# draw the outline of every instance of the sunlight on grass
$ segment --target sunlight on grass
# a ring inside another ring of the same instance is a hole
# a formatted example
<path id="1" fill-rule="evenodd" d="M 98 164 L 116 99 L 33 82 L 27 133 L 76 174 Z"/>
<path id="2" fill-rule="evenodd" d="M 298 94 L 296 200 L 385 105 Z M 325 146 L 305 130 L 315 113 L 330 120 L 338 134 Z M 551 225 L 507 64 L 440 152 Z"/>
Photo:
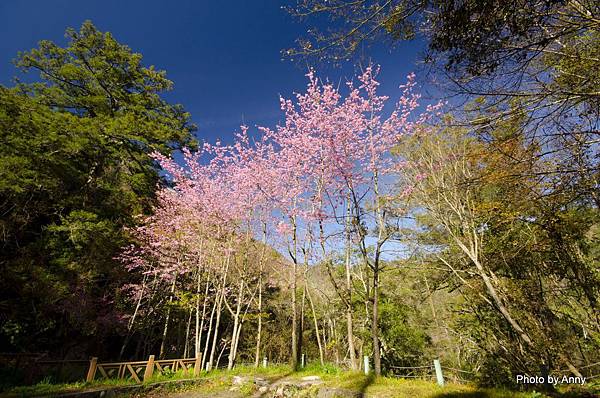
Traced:
<path id="1" fill-rule="evenodd" d="M 100 387 L 111 387 L 132 385 L 136 384 L 135 381 L 130 380 L 106 379 L 104 380 L 97 380 L 93 382 L 87 382 L 83 381 L 70 383 L 53 384 L 49 380 L 45 380 L 30 386 L 23 386 L 15 387 L 7 391 L 0 394 L 3 397 L 18 397 L 44 395 L 79 391 L 92 389 Z"/>
<path id="2" fill-rule="evenodd" d="M 471 385 L 448 383 L 442 388 L 432 381 L 384 377 L 376 377 L 359 372 L 349 372 L 330 364 L 323 366 L 318 363 L 310 363 L 304 368 L 292 373 L 290 366 L 285 365 L 271 366 L 266 368 L 241 365 L 230 371 L 223 369 L 216 369 L 208 372 L 204 371 L 195 379 L 189 374 L 184 374 L 183 371 L 155 374 L 149 382 L 144 384 L 149 388 L 145 391 L 139 391 L 136 395 L 144 396 L 154 388 L 153 384 L 173 381 L 194 379 L 186 383 L 163 383 L 160 388 L 161 396 L 177 393 L 199 391 L 203 394 L 208 394 L 227 391 L 231 386 L 233 377 L 239 375 L 251 379 L 240 387 L 239 392 L 245 396 L 250 396 L 256 392 L 257 388 L 251 377 L 261 377 L 273 382 L 284 378 L 292 381 L 307 376 L 319 376 L 323 382 L 323 387 L 364 393 L 366 397 L 398 398 L 542 398 L 547 396 L 538 392 L 518 392 L 500 389 L 484 389 Z M 91 390 L 96 388 L 129 386 L 137 384 L 131 380 L 97 380 L 91 383 L 81 382 L 65 384 L 53 384 L 47 379 L 37 384 L 30 386 L 16 387 L 0 395 L 7 398 L 52 395 L 62 393 Z M 586 396 L 579 391 L 571 391 L 555 396 L 566 397 Z M 316 393 L 316 387 L 310 393 Z"/>

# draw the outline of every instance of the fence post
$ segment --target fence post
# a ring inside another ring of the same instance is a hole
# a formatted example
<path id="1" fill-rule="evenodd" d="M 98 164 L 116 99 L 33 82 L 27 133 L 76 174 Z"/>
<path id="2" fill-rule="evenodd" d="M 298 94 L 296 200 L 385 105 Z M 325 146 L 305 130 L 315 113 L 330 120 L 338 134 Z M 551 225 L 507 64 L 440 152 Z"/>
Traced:
<path id="1" fill-rule="evenodd" d="M 301 356 L 301 368 L 304 368 L 305 366 L 305 356 L 304 352 Z"/>
<path id="2" fill-rule="evenodd" d="M 198 353 L 196 356 L 194 365 L 194 369 L 193 373 L 194 377 L 195 377 L 199 376 L 201 369 L 201 363 L 202 353 Z"/>
<path id="3" fill-rule="evenodd" d="M 97 367 L 97 362 L 98 358 L 96 357 L 92 357 L 90 361 L 90 365 L 88 371 L 86 379 L 86 382 L 90 382 L 94 380 Z"/>
<path id="4" fill-rule="evenodd" d="M 267 366 L 267 359 L 266 355 L 263 359 L 263 368 L 266 368 Z"/>
<path id="5" fill-rule="evenodd" d="M 148 381 L 152 377 L 154 368 L 154 360 L 155 356 L 154 355 L 150 355 L 147 362 L 143 380 L 144 382 Z"/>
<path id="6" fill-rule="evenodd" d="M 441 365 L 439 359 L 435 359 L 434 361 L 434 365 L 436 376 L 437 382 L 439 386 L 444 386 L 444 380 Z"/>
<path id="7" fill-rule="evenodd" d="M 369 357 L 370 356 L 366 355 L 364 357 L 364 372 L 367 376 L 368 375 L 370 371 L 369 364 Z"/>

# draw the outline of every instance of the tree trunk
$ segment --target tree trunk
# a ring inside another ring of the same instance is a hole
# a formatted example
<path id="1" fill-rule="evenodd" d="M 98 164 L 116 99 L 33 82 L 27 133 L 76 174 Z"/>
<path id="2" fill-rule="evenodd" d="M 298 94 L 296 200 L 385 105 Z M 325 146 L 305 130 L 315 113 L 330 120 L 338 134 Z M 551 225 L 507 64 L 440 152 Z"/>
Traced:
<path id="1" fill-rule="evenodd" d="M 226 287 L 226 283 L 227 275 L 230 263 L 231 251 L 232 250 L 228 250 L 226 260 L 226 264 L 225 269 L 223 274 L 221 286 L 217 301 L 216 315 L 216 319 L 214 332 L 210 356 L 207 366 L 207 370 L 211 370 L 214 359 L 219 328 L 222 308 Z"/>
<path id="2" fill-rule="evenodd" d="M 298 350 L 297 348 L 298 356 L 297 361 L 300 362 L 302 354 L 303 346 L 304 323 L 305 317 L 305 313 L 306 291 L 306 285 L 303 286 L 302 293 L 302 297 L 300 305 L 299 327 L 298 334 Z"/>
<path id="3" fill-rule="evenodd" d="M 169 308 L 168 306 L 163 330 L 161 342 L 159 356 L 160 359 L 163 359 L 165 350 L 167 336 L 171 310 L 171 304 L 173 300 L 173 296 L 175 289 L 176 281 L 176 277 L 174 277 L 170 292 L 169 301 Z"/>
<path id="4" fill-rule="evenodd" d="M 184 358 L 188 358 L 189 352 L 189 345 L 190 333 L 192 317 L 193 312 L 193 308 L 191 307 L 189 312 L 188 321 L 187 319 L 186 329 L 185 340 L 183 356 Z"/>
<path id="5" fill-rule="evenodd" d="M 318 322 L 311 294 L 310 293 L 307 286 L 306 290 L 313 317 L 314 323 L 315 333 L 317 341 L 319 351 L 320 361 L 321 365 L 324 365 L 324 360 L 323 347 L 321 342 L 321 338 L 319 332 Z"/>
<path id="6" fill-rule="evenodd" d="M 340 363 L 339 346 L 337 335 L 335 319 L 335 317 L 332 321 L 332 328 L 331 335 L 334 342 L 335 340 L 334 349 L 334 356 L 336 364 L 337 365 L 341 364 Z"/>
<path id="7" fill-rule="evenodd" d="M 213 363 L 215 354 L 219 328 L 222 308 L 222 302 L 224 294 L 224 285 L 217 299 L 216 312 L 216 318 L 214 330 L 212 339 L 212 343 L 210 355 L 209 359 L 207 363 L 207 370 L 211 370 Z"/>
<path id="8" fill-rule="evenodd" d="M 381 358 L 379 336 L 379 284 L 380 262 L 380 257 L 383 244 L 387 238 L 386 233 L 385 215 L 381 205 L 381 201 L 378 183 L 378 171 L 375 169 L 373 178 L 374 182 L 373 186 L 375 197 L 374 199 L 377 219 L 378 235 L 374 256 L 373 265 L 373 297 L 372 330 L 374 368 L 376 376 L 381 376 Z"/>
<path id="9" fill-rule="evenodd" d="M 357 369 L 356 362 L 354 342 L 353 327 L 352 301 L 352 280 L 350 263 L 351 247 L 350 225 L 349 227 L 351 209 L 349 199 L 348 197 L 347 208 L 346 235 L 345 266 L 346 286 L 346 293 L 347 297 L 346 308 L 347 338 L 351 369 L 356 370 Z"/>
<path id="10" fill-rule="evenodd" d="M 203 302 L 202 309 L 202 313 L 201 318 L 199 323 L 198 314 L 199 310 L 198 306 L 198 302 L 197 300 L 196 313 L 196 325 L 195 358 L 198 358 L 199 355 L 201 355 L 201 339 L 205 321 L 206 313 L 206 309 L 208 300 L 209 284 L 209 278 L 207 277 Z M 206 338 L 208 339 L 208 333 Z M 212 317 L 211 320 L 212 323 Z"/>
<path id="11" fill-rule="evenodd" d="M 145 288 L 147 278 L 147 274 L 144 274 L 142 283 L 142 287 L 140 291 L 140 294 L 136 303 L 136 308 L 135 306 L 134 312 L 128 323 L 126 336 L 120 350 L 119 355 L 119 359 L 122 359 L 126 347 L 130 340 L 132 333 L 133 327 L 135 323 L 135 320 L 139 311 Z"/>
<path id="12" fill-rule="evenodd" d="M 258 367 L 260 362 L 261 341 L 262 335 L 262 304 L 263 282 L 263 265 L 265 254 L 266 249 L 267 229 L 266 223 L 263 223 L 263 236 L 261 252 L 261 257 L 259 263 L 259 269 L 258 292 L 258 321 L 256 341 L 255 360 L 255 367 Z"/>
<path id="13" fill-rule="evenodd" d="M 207 359 L 208 357 L 207 352 L 208 354 L 209 343 L 211 340 L 213 324 L 214 324 L 214 317 L 217 306 L 217 300 L 215 299 L 212 306 L 211 314 L 210 318 L 208 331 L 207 331 L 203 354 L 201 360 L 201 368 L 204 369 L 206 364 L 208 363 Z"/>
<path id="14" fill-rule="evenodd" d="M 244 281 L 242 277 L 239 286 L 237 300 L 236 309 L 235 313 L 232 312 L 233 317 L 234 321 L 232 332 L 228 362 L 228 370 L 231 370 L 233 367 L 235 358 L 236 350 L 236 338 L 239 334 L 238 333 L 238 329 L 241 325 L 240 324 L 240 315 L 242 304 Z"/>
<path id="15" fill-rule="evenodd" d="M 201 271 L 203 248 L 203 239 L 200 243 L 200 248 L 197 271 L 196 292 L 195 327 L 195 343 L 194 347 L 195 357 L 197 359 L 201 352 L 200 348 L 201 346 L 201 338 L 204 325 L 208 295 L 208 292 L 210 276 L 208 274 L 206 277 L 206 283 L 205 292 L 203 300 L 203 305 L 201 318 L 199 314 L 200 299 L 201 275 L 207 272 L 206 271 L 202 272 Z"/>
<path id="16" fill-rule="evenodd" d="M 258 320 L 256 341 L 255 358 L 255 365 L 256 369 L 259 365 L 260 361 L 261 344 L 262 324 L 262 266 L 261 268 L 261 272 L 259 276 L 259 283 L 258 290 L 259 288 L 258 297 Z"/>
<path id="17" fill-rule="evenodd" d="M 381 356 L 380 352 L 379 331 L 379 307 L 379 270 L 375 267 L 373 274 L 373 287 L 372 292 L 373 296 L 372 317 L 371 331 L 373 347 L 373 351 L 374 369 L 376 376 L 381 376 Z"/>
<path id="18" fill-rule="evenodd" d="M 297 286 L 297 246 L 296 225 L 295 218 L 292 216 L 293 230 L 293 249 L 292 258 L 293 262 L 292 277 L 291 295 L 292 317 L 291 346 L 291 364 L 293 371 L 298 369 L 299 352 L 298 348 L 298 325 L 297 302 L 296 294 Z"/>

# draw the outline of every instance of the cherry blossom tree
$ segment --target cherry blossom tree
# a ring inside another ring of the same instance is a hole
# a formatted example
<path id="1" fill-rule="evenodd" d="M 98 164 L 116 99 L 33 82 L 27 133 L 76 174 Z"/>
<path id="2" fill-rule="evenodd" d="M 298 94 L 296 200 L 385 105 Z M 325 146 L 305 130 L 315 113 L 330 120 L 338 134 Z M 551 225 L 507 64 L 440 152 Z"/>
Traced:
<path id="1" fill-rule="evenodd" d="M 401 172 L 401 163 L 395 161 L 390 152 L 404 134 L 410 134 L 433 110 L 414 117 L 420 96 L 414 93 L 414 76 L 410 74 L 397 104 L 386 114 L 387 97 L 378 95 L 377 69 L 369 66 L 358 78 L 358 84 L 348 82 L 345 93 L 330 83 L 320 81 L 311 70 L 308 74 L 307 90 L 291 99 L 280 99 L 285 121 L 274 128 L 258 127 L 257 137 L 251 137 L 248 127 L 242 126 L 232 145 L 206 144 L 196 153 L 184 150 L 182 163 L 155 153 L 154 158 L 171 178 L 171 185 L 160 189 L 156 209 L 134 232 L 139 236 L 140 249 L 125 251 L 124 260 L 136 267 L 148 267 L 144 258 L 153 258 L 152 266 L 144 272 L 171 282 L 174 290 L 177 276 L 194 274 L 196 294 L 196 356 L 201 353 L 201 334 L 207 323 L 204 351 L 208 368 L 214 364 L 222 310 L 227 309 L 233 322 L 228 343 L 229 367 L 234 367 L 242 328 L 251 305 L 257 305 L 258 314 L 263 312 L 264 252 L 267 245 L 283 242 L 291 263 L 289 278 L 291 317 L 291 362 L 296 367 L 301 350 L 301 324 L 298 297 L 302 287 L 302 309 L 307 298 L 311 307 L 320 355 L 323 362 L 323 351 L 311 290 L 306 279 L 299 280 L 300 267 L 306 272 L 312 263 L 320 262 L 329 263 L 332 252 L 342 246 L 346 252 L 344 289 L 336 289 L 346 308 L 347 340 L 351 368 L 357 368 L 353 331 L 352 296 L 352 276 L 349 254 L 353 246 L 358 248 L 370 277 L 371 334 L 376 374 L 381 372 L 378 312 L 379 285 L 383 248 L 394 232 L 388 221 L 398 212 L 387 205 L 393 175 Z M 255 360 L 256 365 L 260 354 L 262 319 L 259 315 Z M 248 255 L 258 241 L 262 242 L 262 255 Z M 257 284 L 251 283 L 258 269 Z M 170 322 L 166 314 L 165 331 Z"/>

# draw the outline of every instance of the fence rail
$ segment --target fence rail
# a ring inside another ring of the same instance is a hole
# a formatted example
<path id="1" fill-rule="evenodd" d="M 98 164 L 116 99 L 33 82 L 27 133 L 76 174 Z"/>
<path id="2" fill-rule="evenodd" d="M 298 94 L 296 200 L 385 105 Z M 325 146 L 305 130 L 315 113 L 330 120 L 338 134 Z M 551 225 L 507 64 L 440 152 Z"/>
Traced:
<path id="1" fill-rule="evenodd" d="M 94 357 L 89 362 L 89 367 L 86 379 L 89 382 L 99 378 L 112 379 L 110 378 L 123 379 L 131 379 L 139 383 L 143 381 L 148 381 L 153 375 L 156 369 L 159 373 L 183 371 L 183 374 L 198 376 L 201 370 L 201 355 L 195 358 L 187 358 L 156 360 L 154 355 L 150 355 L 147 361 L 113 362 L 98 362 L 98 358 Z"/>
<path id="2" fill-rule="evenodd" d="M 76 377 L 79 381 L 83 371 L 87 368 L 85 380 L 89 382 L 98 379 L 111 379 L 132 380 L 138 383 L 150 380 L 155 373 L 165 374 L 181 371 L 184 375 L 197 377 L 201 371 L 201 353 L 195 358 L 183 358 L 155 360 L 155 355 L 150 355 L 148 360 L 140 361 L 114 362 L 101 362 L 95 357 L 90 360 L 54 360 L 46 359 L 46 353 L 28 353 L 22 354 L 0 353 L 0 363 L 8 364 L 15 369 L 30 369 L 28 378 L 46 376 L 49 368 L 57 367 L 60 374 L 66 373 L 70 377 Z M 455 382 L 473 382 L 476 372 L 447 366 L 442 366 L 439 360 L 434 360 L 432 364 L 419 366 L 389 366 L 395 377 L 408 378 L 437 379 L 438 384 L 443 385 L 445 377 Z M 600 368 L 600 362 L 588 364 L 579 368 L 588 380 L 600 378 L 600 374 L 596 370 Z M 369 374 L 369 356 L 364 357 L 364 372 Z M 267 357 L 262 360 L 262 366 L 267 368 Z M 254 365 L 254 363 L 238 363 L 237 366 Z M 569 369 L 557 369 L 556 372 L 567 372 Z M 26 362 L 27 366 L 20 366 L 22 362 Z M 278 363 L 268 363 L 272 366 Z M 220 367 L 218 363 L 215 368 Z"/>

